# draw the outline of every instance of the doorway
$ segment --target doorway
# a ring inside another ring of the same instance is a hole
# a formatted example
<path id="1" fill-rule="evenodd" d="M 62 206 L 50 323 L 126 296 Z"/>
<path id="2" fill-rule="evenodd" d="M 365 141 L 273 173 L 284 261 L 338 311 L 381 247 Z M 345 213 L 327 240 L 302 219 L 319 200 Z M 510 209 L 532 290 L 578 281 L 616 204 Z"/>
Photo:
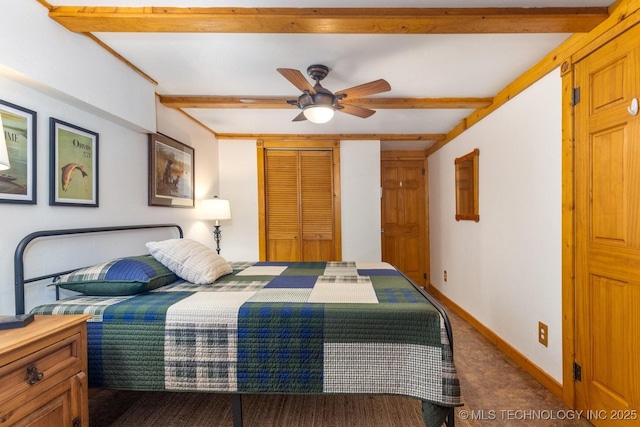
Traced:
<path id="1" fill-rule="evenodd" d="M 640 117 L 629 110 L 634 98 L 640 98 L 640 26 L 636 26 L 588 55 L 574 66 L 574 87 L 579 89 L 580 97 L 575 99 L 575 147 L 574 151 L 575 171 L 575 353 L 574 376 L 576 409 L 590 412 L 590 421 L 597 426 L 616 426 L 637 425 L 638 417 L 624 416 L 640 411 Z"/>
<path id="2" fill-rule="evenodd" d="M 428 283 L 429 261 L 428 250 L 427 211 L 427 190 L 426 157 L 423 151 L 407 152 L 382 151 L 381 156 L 381 221 L 382 260 L 395 266 L 417 284 L 424 287 Z"/>

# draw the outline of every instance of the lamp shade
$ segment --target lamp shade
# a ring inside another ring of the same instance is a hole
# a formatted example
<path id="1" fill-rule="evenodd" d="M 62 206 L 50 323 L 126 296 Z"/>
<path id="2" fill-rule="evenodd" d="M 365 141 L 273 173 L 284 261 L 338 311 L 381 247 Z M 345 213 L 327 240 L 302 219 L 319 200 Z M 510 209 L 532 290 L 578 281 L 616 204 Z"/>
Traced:
<path id="1" fill-rule="evenodd" d="M 231 219 L 230 205 L 228 200 L 216 198 L 218 197 L 214 197 L 213 199 L 207 199 L 202 201 L 202 210 L 203 214 L 202 219 L 215 220 L 226 220 Z"/>
<path id="2" fill-rule="evenodd" d="M 334 109 L 329 106 L 321 106 L 312 105 L 307 107 L 303 111 L 304 115 L 310 122 L 319 124 L 328 122 L 333 117 L 334 113 Z"/>
<path id="3" fill-rule="evenodd" d="M 4 132 L 2 124 L 2 118 L 0 114 L 0 170 L 6 170 L 10 168 L 10 164 L 9 159 Z"/>

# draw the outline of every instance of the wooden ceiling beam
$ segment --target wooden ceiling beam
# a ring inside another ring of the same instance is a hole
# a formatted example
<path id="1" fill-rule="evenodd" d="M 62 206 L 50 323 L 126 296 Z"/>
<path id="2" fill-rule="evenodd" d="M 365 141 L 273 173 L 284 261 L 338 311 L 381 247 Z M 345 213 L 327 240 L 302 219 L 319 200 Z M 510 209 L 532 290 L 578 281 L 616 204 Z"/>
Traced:
<path id="1" fill-rule="evenodd" d="M 286 102 L 294 97 L 265 97 L 253 96 L 249 97 L 227 96 L 166 96 L 160 95 L 159 100 L 164 106 L 177 109 L 190 108 L 231 109 L 281 109 L 298 108 L 289 104 Z M 345 100 L 344 103 L 372 109 L 476 109 L 488 107 L 492 102 L 493 98 L 362 98 L 358 99 Z"/>
<path id="2" fill-rule="evenodd" d="M 346 99 L 342 102 L 367 108 L 380 109 L 478 109 L 487 107 L 492 104 L 493 98 L 489 97 L 485 98 L 473 98 L 469 97 L 465 98 L 379 98 L 369 97 L 358 99 Z"/>
<path id="3" fill-rule="evenodd" d="M 327 34 L 460 34 L 503 33 L 586 33 L 608 18 L 608 9 L 604 7 L 585 7 L 573 8 L 561 7 L 531 8 L 212 8 L 55 6 L 50 9 L 49 16 L 72 32 L 179 32 L 188 33 L 199 32 L 222 33 L 304 33 Z"/>
<path id="4" fill-rule="evenodd" d="M 291 97 L 241 96 L 203 96 L 159 95 L 159 100 L 164 106 L 177 109 L 190 108 L 229 109 L 279 109 L 298 108 L 295 106 L 287 104 L 287 100 L 295 98 Z"/>
<path id="5" fill-rule="evenodd" d="M 250 140 L 254 139 L 286 141 L 305 141 L 328 140 L 369 140 L 392 141 L 432 141 L 436 142 L 444 138 L 446 134 L 253 134 L 231 133 L 215 133 L 216 139 L 233 140 Z"/>

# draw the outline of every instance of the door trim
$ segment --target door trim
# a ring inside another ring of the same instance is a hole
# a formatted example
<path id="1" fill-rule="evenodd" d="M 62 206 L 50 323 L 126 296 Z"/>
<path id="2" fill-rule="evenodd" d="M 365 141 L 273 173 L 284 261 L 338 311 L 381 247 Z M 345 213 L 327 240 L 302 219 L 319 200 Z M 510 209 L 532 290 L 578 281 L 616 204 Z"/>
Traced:
<path id="1" fill-rule="evenodd" d="M 575 181 L 574 159 L 575 153 L 574 130 L 575 122 L 572 101 L 574 81 L 574 75 L 573 66 L 562 77 L 562 209 L 562 311 L 562 369 L 563 375 L 562 398 L 569 408 L 575 408 L 575 386 L 573 376 L 573 365 L 575 358 L 575 260 L 576 255 L 575 238 L 575 197 L 574 193 Z"/>

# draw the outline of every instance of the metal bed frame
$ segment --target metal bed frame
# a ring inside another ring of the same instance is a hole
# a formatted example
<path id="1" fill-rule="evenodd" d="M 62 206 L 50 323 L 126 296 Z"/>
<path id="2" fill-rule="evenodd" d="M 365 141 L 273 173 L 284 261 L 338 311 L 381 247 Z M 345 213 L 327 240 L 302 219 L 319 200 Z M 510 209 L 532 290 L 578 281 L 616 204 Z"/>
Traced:
<path id="1" fill-rule="evenodd" d="M 78 269 L 76 268 L 69 270 L 26 279 L 24 269 L 24 255 L 27 248 L 31 242 L 37 239 L 46 237 L 108 232 L 119 231 L 148 229 L 167 228 L 176 228 L 181 239 L 184 235 L 181 227 L 176 224 L 143 224 L 141 225 L 133 225 L 100 227 L 69 229 L 47 230 L 34 232 L 26 236 L 21 240 L 16 248 L 14 256 L 14 275 L 15 297 L 15 304 L 16 314 L 24 314 L 25 310 L 24 285 L 30 283 L 50 278 L 69 273 Z"/>
<path id="2" fill-rule="evenodd" d="M 169 228 L 175 228 L 180 238 L 183 238 L 183 230 L 179 225 L 166 223 L 164 224 L 149 224 L 114 226 L 67 229 L 48 230 L 36 231 L 24 237 L 17 245 L 14 256 L 15 311 L 17 315 L 25 313 L 25 284 L 47 279 L 72 272 L 81 267 L 30 278 L 25 278 L 24 259 L 25 252 L 29 245 L 35 240 L 46 237 L 61 236 L 134 230 Z M 451 325 L 447 314 L 441 304 L 430 295 L 421 287 L 416 284 L 404 274 L 400 272 L 439 312 L 444 321 L 448 339 L 450 343 L 453 359 L 453 337 Z M 233 393 L 232 399 L 233 427 L 242 427 L 242 405 L 241 394 Z M 446 426 L 455 427 L 455 408 L 452 408 L 446 419 Z M 60 298 L 56 287 L 56 299 Z"/>

